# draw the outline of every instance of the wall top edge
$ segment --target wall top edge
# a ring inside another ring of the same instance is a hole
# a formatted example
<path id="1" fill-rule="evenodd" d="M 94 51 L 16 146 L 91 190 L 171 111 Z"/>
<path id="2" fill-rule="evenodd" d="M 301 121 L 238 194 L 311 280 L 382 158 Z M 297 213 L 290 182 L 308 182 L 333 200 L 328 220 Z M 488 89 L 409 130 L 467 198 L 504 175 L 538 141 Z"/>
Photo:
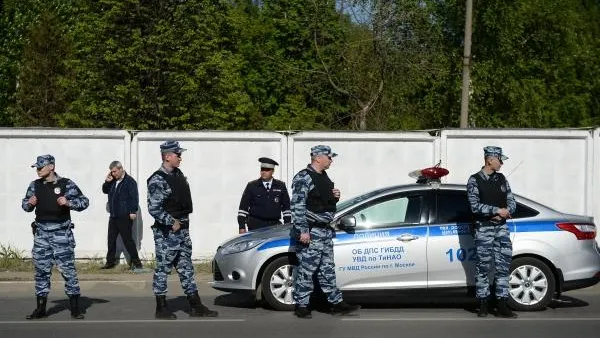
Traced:
<path id="1" fill-rule="evenodd" d="M 125 130 L 113 129 L 74 129 L 52 128 L 0 128 L 0 137 L 21 138 L 31 137 L 40 138 L 51 138 L 55 137 L 68 138 L 83 138 L 87 137 L 104 138 L 129 138 L 130 136 L 129 132 Z"/>
<path id="2" fill-rule="evenodd" d="M 275 132 L 263 131 L 140 131 L 135 133 L 133 139 L 139 141 L 145 140 L 148 141 L 153 141 L 163 140 L 171 138 L 179 140 L 185 140 L 189 141 L 198 140 L 214 140 L 218 141 L 237 140 L 244 140 L 248 139 L 260 141 L 280 141 L 286 138 L 286 136 Z"/>
<path id="3" fill-rule="evenodd" d="M 551 138 L 574 139 L 587 138 L 593 136 L 594 130 L 590 129 L 586 130 L 578 129 L 577 130 L 573 129 L 455 129 L 451 130 L 442 130 L 440 134 L 444 137 L 455 138 L 486 137 L 496 137 L 500 136 L 503 138 L 521 138 L 525 137 L 530 138 Z"/>

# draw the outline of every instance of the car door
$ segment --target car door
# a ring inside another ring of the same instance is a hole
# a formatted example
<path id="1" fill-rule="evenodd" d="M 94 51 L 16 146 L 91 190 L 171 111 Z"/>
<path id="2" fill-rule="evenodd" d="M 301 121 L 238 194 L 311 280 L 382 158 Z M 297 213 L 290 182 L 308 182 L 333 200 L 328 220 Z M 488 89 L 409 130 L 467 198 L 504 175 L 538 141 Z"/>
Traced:
<path id="1" fill-rule="evenodd" d="M 433 210 L 433 215 L 429 229 L 429 239 L 427 251 L 428 261 L 428 288 L 445 287 L 460 287 L 474 284 L 475 263 L 476 253 L 471 227 L 471 214 L 466 191 L 454 190 L 440 190 L 435 191 L 435 206 Z"/>
<path id="2" fill-rule="evenodd" d="M 426 257 L 427 235 L 427 214 L 424 207 L 424 192 L 411 192 L 391 195 L 376 199 L 359 206 L 347 213 L 342 217 L 354 217 L 356 224 L 355 228 L 338 230 L 334 240 L 337 281 L 339 287 L 346 290 L 384 289 L 405 288 L 427 288 L 427 261 Z"/>

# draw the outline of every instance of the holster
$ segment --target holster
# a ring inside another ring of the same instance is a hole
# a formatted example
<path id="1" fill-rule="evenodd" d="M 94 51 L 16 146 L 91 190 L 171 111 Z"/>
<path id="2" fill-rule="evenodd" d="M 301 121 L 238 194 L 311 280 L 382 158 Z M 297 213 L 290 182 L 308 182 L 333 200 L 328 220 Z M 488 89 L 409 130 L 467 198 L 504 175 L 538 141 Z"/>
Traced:
<path id="1" fill-rule="evenodd" d="M 164 237 L 168 237 L 169 233 L 172 229 L 172 226 L 162 224 L 162 223 L 155 222 L 152 228 L 155 228 L 161 231 Z M 181 225 L 180 230 L 183 229 L 189 229 L 189 221 L 183 221 L 179 220 L 179 221 Z"/>

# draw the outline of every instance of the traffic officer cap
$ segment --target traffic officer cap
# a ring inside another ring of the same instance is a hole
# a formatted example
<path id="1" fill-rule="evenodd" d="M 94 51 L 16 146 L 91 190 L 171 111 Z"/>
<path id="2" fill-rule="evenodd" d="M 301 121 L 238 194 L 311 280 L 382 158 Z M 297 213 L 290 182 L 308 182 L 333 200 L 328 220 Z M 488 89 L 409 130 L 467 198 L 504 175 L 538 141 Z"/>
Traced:
<path id="1" fill-rule="evenodd" d="M 31 165 L 32 169 L 34 167 L 38 168 L 38 169 L 50 164 L 55 164 L 55 158 L 51 155 L 48 154 L 46 155 L 37 156 L 36 161 L 35 163 Z"/>
<path id="2" fill-rule="evenodd" d="M 498 158 L 501 162 L 506 160 L 509 158 L 502 153 L 502 148 L 495 146 L 487 146 L 483 148 L 485 157 L 494 157 Z"/>
<path id="3" fill-rule="evenodd" d="M 277 163 L 277 162 L 269 158 L 265 157 L 262 157 L 257 160 L 260 162 L 260 167 L 263 168 L 273 169 L 280 164 Z"/>
<path id="4" fill-rule="evenodd" d="M 161 153 L 182 153 L 182 152 L 187 150 L 188 149 L 181 148 L 178 141 L 172 140 L 168 140 L 166 141 L 160 145 Z"/>
<path id="5" fill-rule="evenodd" d="M 332 152 L 331 148 L 329 146 L 325 145 L 316 145 L 311 148 L 310 155 L 312 156 L 325 155 L 330 157 L 334 157 L 337 156 L 337 153 Z"/>

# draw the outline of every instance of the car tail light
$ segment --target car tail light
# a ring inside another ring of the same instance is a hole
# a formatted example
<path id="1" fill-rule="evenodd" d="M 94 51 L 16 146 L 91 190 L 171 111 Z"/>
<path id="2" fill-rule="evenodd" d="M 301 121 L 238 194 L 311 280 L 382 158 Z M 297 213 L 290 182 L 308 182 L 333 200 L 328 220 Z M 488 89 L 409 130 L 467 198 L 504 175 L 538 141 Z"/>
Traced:
<path id="1" fill-rule="evenodd" d="M 595 239 L 596 235 L 596 228 L 594 224 L 590 223 L 557 223 L 556 226 L 562 230 L 570 232 L 574 234 L 578 240 L 586 240 Z"/>

